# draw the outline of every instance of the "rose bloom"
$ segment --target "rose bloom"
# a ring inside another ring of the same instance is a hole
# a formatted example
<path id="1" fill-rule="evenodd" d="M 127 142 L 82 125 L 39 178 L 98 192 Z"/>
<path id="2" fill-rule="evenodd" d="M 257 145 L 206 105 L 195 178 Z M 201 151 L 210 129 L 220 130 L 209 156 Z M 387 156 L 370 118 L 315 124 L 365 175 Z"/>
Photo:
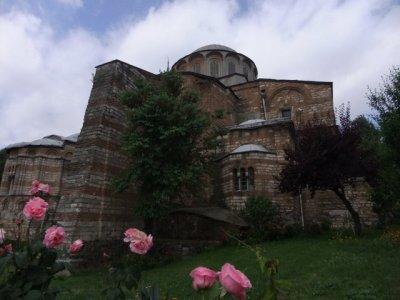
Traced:
<path id="1" fill-rule="evenodd" d="M 44 184 L 42 183 L 38 180 L 34 180 L 32 183 L 30 192 L 31 192 L 32 195 L 35 195 L 39 193 L 40 192 L 44 192 L 42 193 L 49 194 L 50 192 L 50 187 L 48 184 Z"/>
<path id="2" fill-rule="evenodd" d="M 134 253 L 142 255 L 146 254 L 151 248 L 153 245 L 153 237 L 150 235 L 149 235 L 144 238 L 140 240 L 136 240 L 130 243 L 130 250 Z"/>
<path id="3" fill-rule="evenodd" d="M 124 242 L 129 242 L 138 241 L 144 239 L 147 237 L 146 233 L 143 232 L 135 228 L 130 228 L 126 230 L 124 234 L 125 235 Z"/>
<path id="4" fill-rule="evenodd" d="M 43 243 L 46 247 L 47 248 L 54 248 L 60 245 L 64 242 L 65 236 L 65 232 L 63 228 L 62 227 L 52 226 L 46 230 L 45 235 L 43 242 Z"/>
<path id="5" fill-rule="evenodd" d="M 225 289 L 229 293 L 238 299 L 242 300 L 246 298 L 246 289 L 251 288 L 252 286 L 250 281 L 243 273 L 238 270 L 236 270 L 234 266 L 226 262 L 222 267 L 219 276 L 219 280 L 221 284 Z"/>
<path id="6" fill-rule="evenodd" d="M 70 254 L 75 254 L 79 252 L 83 246 L 83 241 L 79 239 L 75 241 L 70 245 L 69 250 Z"/>
<path id="7" fill-rule="evenodd" d="M 4 242 L 5 238 L 5 230 L 2 228 L 0 228 L 0 244 L 2 244 Z"/>
<path id="8" fill-rule="evenodd" d="M 39 187 L 39 191 L 44 192 L 42 193 L 49 194 L 50 192 L 50 186 L 47 184 L 40 183 Z"/>
<path id="9" fill-rule="evenodd" d="M 34 197 L 27 202 L 23 210 L 23 214 L 24 214 L 26 218 L 31 219 L 38 221 L 43 219 L 46 213 L 48 205 L 48 203 L 41 198 L 39 197 Z"/>
<path id="10" fill-rule="evenodd" d="M 30 191 L 32 195 L 36 195 L 39 191 L 39 189 L 40 181 L 38 180 L 34 180 L 33 182 L 32 180 L 31 189 Z"/>
<path id="11" fill-rule="evenodd" d="M 206 289 L 212 287 L 218 277 L 218 274 L 214 271 L 208 268 L 199 266 L 191 271 L 190 276 L 193 280 L 192 285 L 195 290 L 202 289 Z"/>

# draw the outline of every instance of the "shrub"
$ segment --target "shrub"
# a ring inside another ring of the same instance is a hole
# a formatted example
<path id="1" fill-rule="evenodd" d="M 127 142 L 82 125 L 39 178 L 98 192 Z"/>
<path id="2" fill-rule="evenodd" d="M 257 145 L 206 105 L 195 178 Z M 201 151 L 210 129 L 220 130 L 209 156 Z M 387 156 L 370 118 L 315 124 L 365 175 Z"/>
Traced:
<path id="1" fill-rule="evenodd" d="M 276 238 L 281 235 L 284 231 L 278 219 L 278 206 L 267 198 L 263 196 L 256 196 L 248 199 L 246 203 L 245 207 L 241 214 L 251 227 L 250 234 L 251 239 L 261 240 L 272 239 Z"/>

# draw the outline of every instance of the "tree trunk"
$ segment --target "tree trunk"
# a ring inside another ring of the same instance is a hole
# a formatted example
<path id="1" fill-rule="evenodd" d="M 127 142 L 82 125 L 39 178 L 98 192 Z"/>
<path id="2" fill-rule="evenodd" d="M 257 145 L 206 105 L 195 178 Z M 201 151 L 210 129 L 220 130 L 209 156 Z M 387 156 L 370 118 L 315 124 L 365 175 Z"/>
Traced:
<path id="1" fill-rule="evenodd" d="M 362 227 L 360 217 L 358 213 L 353 207 L 351 203 L 346 197 L 345 192 L 344 194 L 344 189 L 341 190 L 337 189 L 338 190 L 334 190 L 335 194 L 341 199 L 346 208 L 350 213 L 353 219 L 355 232 L 357 236 L 360 236 L 362 231 Z"/>

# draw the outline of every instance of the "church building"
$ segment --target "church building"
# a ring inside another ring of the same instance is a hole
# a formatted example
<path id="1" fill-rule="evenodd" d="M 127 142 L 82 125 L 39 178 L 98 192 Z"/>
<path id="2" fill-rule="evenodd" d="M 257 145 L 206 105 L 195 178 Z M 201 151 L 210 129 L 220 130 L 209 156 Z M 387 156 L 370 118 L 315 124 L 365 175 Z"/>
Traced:
<path id="1" fill-rule="evenodd" d="M 285 150 L 292 145 L 296 130 L 302 124 L 315 119 L 330 125 L 335 125 L 332 82 L 259 78 L 256 64 L 247 56 L 223 45 L 212 44 L 197 49 L 178 60 L 172 67 L 182 74 L 185 86 L 198 92 L 201 99 L 201 108 L 211 113 L 223 112 L 221 123 L 227 130 L 224 139 L 225 150 L 218 162 L 219 180 L 214 182 L 214 186 L 203 187 L 208 199 L 204 199 L 204 207 L 212 206 L 216 198 L 233 211 L 241 210 L 250 196 L 264 195 L 278 204 L 281 216 L 288 223 L 296 223 L 304 225 L 318 223 L 328 218 L 334 226 L 341 226 L 351 221 L 346 209 L 333 193 L 326 191 L 317 192 L 313 198 L 305 191 L 300 197 L 279 192 L 277 177 L 285 164 Z M 32 181 L 37 179 L 52 186 L 52 206 L 57 207 L 56 220 L 64 227 L 72 238 L 79 237 L 85 240 L 108 239 L 120 238 L 122 230 L 140 221 L 134 218 L 135 193 L 131 190 L 117 195 L 110 186 L 111 181 L 125 169 L 127 159 L 121 148 L 121 137 L 126 129 L 125 109 L 118 99 L 118 95 L 121 91 L 133 89 L 135 78 L 143 78 L 152 82 L 160 80 L 157 75 L 118 60 L 113 60 L 96 67 L 96 72 L 81 131 L 66 137 L 51 135 L 34 141 L 12 144 L 6 148 L 8 155 L 0 187 L 0 224 L 6 228 L 12 225 L 29 197 L 29 188 Z M 376 221 L 366 184 L 361 181 L 348 191 L 363 223 L 369 225 Z"/>

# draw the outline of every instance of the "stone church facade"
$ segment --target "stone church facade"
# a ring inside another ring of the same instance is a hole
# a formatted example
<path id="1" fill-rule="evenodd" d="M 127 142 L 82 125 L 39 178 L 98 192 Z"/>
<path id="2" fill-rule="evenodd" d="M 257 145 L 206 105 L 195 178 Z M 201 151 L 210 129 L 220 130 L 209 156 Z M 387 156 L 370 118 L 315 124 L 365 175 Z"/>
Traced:
<path id="1" fill-rule="evenodd" d="M 333 89 L 332 82 L 270 79 L 259 78 L 256 64 L 245 55 L 223 45 L 209 45 L 200 48 L 178 60 L 172 67 L 181 73 L 186 87 L 199 92 L 202 108 L 212 113 L 224 112 L 220 125 L 227 128 L 227 134 L 223 137 L 225 150 L 218 162 L 219 181 L 205 188 L 204 206 L 212 206 L 216 198 L 230 208 L 237 211 L 243 208 L 248 197 L 259 195 L 265 195 L 279 205 L 282 218 L 287 222 L 308 225 L 328 219 L 338 227 L 349 220 L 346 209 L 332 192 L 318 192 L 313 199 L 306 191 L 300 197 L 279 193 L 277 178 L 285 162 L 284 150 L 292 144 L 295 129 L 313 118 L 334 125 Z M 53 186 L 51 205 L 56 212 L 55 218 L 68 232 L 71 238 L 79 237 L 88 240 L 120 238 L 122 230 L 139 222 L 134 216 L 133 204 L 136 196 L 132 190 L 119 194 L 114 193 L 110 185 L 111 181 L 126 168 L 127 158 L 121 150 L 121 137 L 126 129 L 125 118 L 125 109 L 118 99 L 118 94 L 122 91 L 134 88 L 134 78 L 143 78 L 152 82 L 160 80 L 156 75 L 118 60 L 113 60 L 96 67 L 92 88 L 80 133 L 66 137 L 51 135 L 35 141 L 14 144 L 7 147 L 8 156 L 0 187 L 0 224 L 6 228 L 12 225 L 29 196 L 28 192 L 31 180 L 38 179 Z M 369 225 L 376 221 L 376 217 L 368 200 L 368 187 L 362 181 L 348 191 L 363 223 Z"/>

